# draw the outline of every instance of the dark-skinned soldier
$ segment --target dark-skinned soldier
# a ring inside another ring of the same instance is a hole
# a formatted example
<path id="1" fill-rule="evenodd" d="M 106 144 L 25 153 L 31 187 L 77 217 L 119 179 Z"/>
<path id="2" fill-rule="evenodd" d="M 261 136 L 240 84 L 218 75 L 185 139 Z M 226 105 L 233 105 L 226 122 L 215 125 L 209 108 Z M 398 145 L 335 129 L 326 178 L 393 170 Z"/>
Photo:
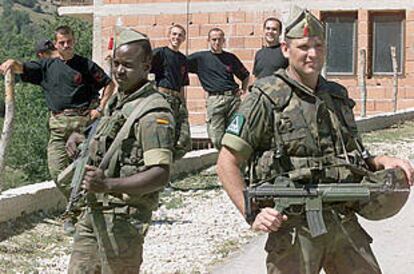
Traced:
<path id="1" fill-rule="evenodd" d="M 69 273 L 138 273 L 142 261 L 143 243 L 146 230 L 151 220 L 151 214 L 158 204 L 158 193 L 169 181 L 170 166 L 173 160 L 175 122 L 169 105 L 165 98 L 147 78 L 151 65 L 152 52 L 149 39 L 145 35 L 130 29 L 122 29 L 116 38 L 117 46 L 114 53 L 113 64 L 113 74 L 118 86 L 118 91 L 110 100 L 89 147 L 92 164 L 87 166 L 87 171 L 83 180 L 83 187 L 89 194 L 96 194 L 97 200 L 94 204 L 88 203 L 83 210 L 76 227 L 72 254 L 69 265 Z M 103 170 L 98 167 L 117 136 L 123 140 L 116 148 L 116 152 L 111 156 L 109 166 Z M 76 145 L 84 138 L 75 132 L 68 140 L 68 151 L 70 155 L 76 154 Z M 134 114 L 136 109 L 142 110 L 141 115 L 135 118 Z M 127 131 L 120 130 L 126 123 Z M 124 136 L 118 136 L 123 132 L 127 132 Z M 93 216 L 105 216 L 100 219 Z"/>

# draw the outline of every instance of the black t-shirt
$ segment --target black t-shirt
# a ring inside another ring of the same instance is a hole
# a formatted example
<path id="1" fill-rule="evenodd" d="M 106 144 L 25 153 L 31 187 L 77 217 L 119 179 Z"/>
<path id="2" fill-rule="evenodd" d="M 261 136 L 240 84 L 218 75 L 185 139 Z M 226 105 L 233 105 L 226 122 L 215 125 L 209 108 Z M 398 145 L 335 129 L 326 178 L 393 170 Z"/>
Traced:
<path id="1" fill-rule="evenodd" d="M 51 111 L 61 111 L 65 109 L 69 109 L 85 107 L 89 106 L 92 100 L 99 98 L 99 90 L 109 84 L 111 80 L 97 64 L 86 58 L 76 55 L 73 58 L 65 62 L 57 58 L 26 62 L 23 65 L 23 74 L 20 76 L 23 81 L 42 86 L 44 91 L 47 105 Z"/>
<path id="2" fill-rule="evenodd" d="M 189 84 L 187 59 L 185 55 L 180 52 L 174 51 L 167 47 L 161 47 L 153 50 L 153 54 L 152 65 L 151 73 L 155 73 L 155 80 L 158 86 L 178 91 L 183 87 Z"/>
<path id="3" fill-rule="evenodd" d="M 214 92 L 232 90 L 236 89 L 240 86 L 234 81 L 234 75 L 242 81 L 249 76 L 249 72 L 235 55 L 231 53 L 223 51 L 221 54 L 215 54 L 210 51 L 202 51 L 191 54 L 188 58 L 189 62 L 189 71 L 198 75 L 203 89 L 209 92 Z"/>
<path id="4" fill-rule="evenodd" d="M 280 48 L 280 44 L 272 47 L 265 47 L 261 49 L 256 53 L 255 58 L 253 69 L 253 74 L 256 78 L 260 78 L 272 75 L 276 71 L 281 68 L 287 68 L 288 64 L 288 61 L 283 55 Z"/>

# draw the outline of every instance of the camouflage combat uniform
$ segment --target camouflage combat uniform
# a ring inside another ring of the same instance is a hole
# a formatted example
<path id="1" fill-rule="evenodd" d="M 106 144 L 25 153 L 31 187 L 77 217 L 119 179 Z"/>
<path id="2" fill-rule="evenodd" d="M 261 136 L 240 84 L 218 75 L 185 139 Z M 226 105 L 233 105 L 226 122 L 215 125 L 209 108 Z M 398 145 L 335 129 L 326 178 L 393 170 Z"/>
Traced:
<path id="1" fill-rule="evenodd" d="M 273 75 L 256 81 L 249 94 L 232 120 L 222 141 L 223 145 L 254 161 L 254 173 L 257 178 L 270 178 L 276 174 L 287 174 L 294 180 L 304 183 L 334 183 L 343 180 L 358 180 L 353 173 L 335 164 L 348 160 L 361 167 L 366 167 L 365 160 L 368 153 L 361 144 L 352 110 L 355 104 L 349 97 L 345 88 L 335 83 L 319 78 L 318 85 L 314 91 L 288 77 L 284 70 L 280 70 Z M 277 232 L 270 233 L 265 249 L 268 253 L 267 262 L 268 273 L 318 273 L 323 266 L 326 273 L 380 273 L 380 269 L 370 247 L 372 239 L 359 224 L 353 208 L 340 204 L 324 204 L 323 214 L 328 233 L 312 238 L 306 220 L 304 208 L 299 206 L 287 212 L 288 219 Z"/>
<path id="2" fill-rule="evenodd" d="M 75 114 L 71 115 L 55 115 L 51 113 L 48 121 L 49 137 L 47 151 L 48 168 L 51 177 L 57 182 L 56 178 L 72 161 L 67 154 L 65 147 L 66 142 L 71 134 L 74 132 L 82 132 L 92 122 L 89 115 L 90 114 L 82 115 Z M 71 190 L 70 181 L 61 181 L 57 186 L 67 199 L 68 198 Z"/>
<path id="3" fill-rule="evenodd" d="M 152 212 L 158 205 L 158 199 L 159 191 L 143 195 L 111 194 L 97 195 L 99 201 L 95 204 L 88 204 L 82 213 L 77 226 L 69 269 L 69 273 L 132 273 L 138 273 L 142 260 L 143 243 L 146 229 L 151 221 Z M 93 165 L 97 166 L 108 148 L 131 113 L 146 97 L 151 97 L 150 103 L 145 106 L 139 105 L 138 107 L 146 107 L 145 116 L 136 121 L 130 129 L 128 136 L 124 136 L 121 146 L 111 158 L 109 166 L 105 171 L 105 176 L 115 178 L 132 176 L 154 165 L 171 165 L 174 142 L 174 120 L 169 106 L 163 95 L 159 94 L 151 83 L 148 83 L 137 91 L 127 96 L 119 93 L 110 100 L 98 127 L 96 134 L 90 145 L 91 156 L 93 160 Z M 94 213 L 97 217 L 93 220 Z"/>

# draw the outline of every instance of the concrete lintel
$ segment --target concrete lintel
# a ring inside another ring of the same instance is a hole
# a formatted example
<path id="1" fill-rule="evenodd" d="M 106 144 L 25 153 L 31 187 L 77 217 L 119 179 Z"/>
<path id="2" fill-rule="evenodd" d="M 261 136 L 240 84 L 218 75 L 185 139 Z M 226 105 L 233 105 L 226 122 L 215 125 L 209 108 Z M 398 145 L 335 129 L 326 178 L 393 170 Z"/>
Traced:
<path id="1" fill-rule="evenodd" d="M 272 1 L 266 0 L 260 1 L 232 1 L 210 2 L 199 2 L 191 3 L 187 6 L 187 2 L 159 3 L 125 4 L 111 4 L 80 7 L 62 7 L 58 9 L 59 14 L 65 15 L 85 13 L 93 13 L 100 16 L 139 15 L 179 14 L 193 13 L 226 12 L 249 11 L 256 12 L 274 10 L 285 14 L 294 4 L 304 8 L 323 10 L 355 10 L 359 9 L 380 10 L 389 10 L 414 9 L 414 2 L 410 0 L 390 1 L 370 1 L 358 0 L 354 1 L 328 0 L 326 1 L 322 0 L 310 1 L 306 2 L 300 1 L 274 0 Z"/>
<path id="2" fill-rule="evenodd" d="M 90 22 L 92 23 L 93 21 L 93 16 L 95 12 L 95 9 L 93 5 L 88 5 L 90 6 L 71 6 L 59 7 L 57 11 L 58 11 L 58 15 L 63 16 L 80 17 L 78 18 L 86 19 Z"/>
<path id="3" fill-rule="evenodd" d="M 59 191 L 53 181 L 33 184 L 5 191 L 0 194 L 0 223 L 17 218 L 21 216 L 42 210 L 48 210 L 63 209 L 66 204 L 65 198 Z M 217 150 L 213 149 L 204 150 L 192 151 L 186 154 L 184 158 L 173 164 L 171 177 L 176 177 L 179 175 L 195 172 L 211 166 L 215 164 L 217 159 Z"/>
<path id="4" fill-rule="evenodd" d="M 0 222 L 4 222 L 13 219 L 17 218 L 25 214 L 29 214 L 41 210 L 50 210 L 63 208 L 66 203 L 63 195 L 58 190 L 54 182 L 52 181 L 23 186 L 19 188 L 4 191 L 0 196 Z"/>
<path id="5" fill-rule="evenodd" d="M 393 112 L 383 113 L 362 118 L 361 117 L 357 119 L 357 124 L 359 132 L 367 132 L 386 128 L 398 123 L 408 120 L 414 120 L 414 108 L 408 108 L 410 109 L 401 110 L 394 113 Z"/>

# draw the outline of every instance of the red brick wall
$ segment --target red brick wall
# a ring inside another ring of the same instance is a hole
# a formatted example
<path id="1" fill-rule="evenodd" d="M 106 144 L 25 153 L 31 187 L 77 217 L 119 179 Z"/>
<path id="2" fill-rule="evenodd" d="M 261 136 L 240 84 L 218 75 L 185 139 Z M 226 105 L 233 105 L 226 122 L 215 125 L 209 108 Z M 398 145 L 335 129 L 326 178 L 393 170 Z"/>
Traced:
<path id="1" fill-rule="evenodd" d="M 208 31 L 214 27 L 219 27 L 224 30 L 226 37 L 226 50 L 233 52 L 239 57 L 247 68 L 251 71 L 255 52 L 263 45 L 261 40 L 263 19 L 271 15 L 278 16 L 277 12 L 257 12 L 251 13 L 240 11 L 242 12 L 233 12 L 194 14 L 189 16 L 188 38 L 181 48 L 181 52 L 190 54 L 196 51 L 208 49 L 207 37 Z M 124 26 L 133 27 L 139 31 L 148 34 L 152 42 L 153 47 L 157 47 L 166 45 L 167 41 L 166 37 L 168 30 L 172 23 L 178 23 L 187 26 L 187 16 L 182 14 L 178 15 L 163 14 L 161 15 L 129 16 L 123 16 L 122 21 Z M 190 122 L 193 124 L 205 124 L 205 103 L 204 92 L 201 87 L 196 75 L 190 74 L 190 80 L 191 86 L 187 88 L 186 94 L 188 107 L 190 114 Z M 111 16 L 103 18 L 103 41 L 108 40 L 108 36 L 112 34 L 117 17 Z M 106 43 L 104 43 L 103 50 L 106 51 Z"/>
<path id="2" fill-rule="evenodd" d="M 191 14 L 188 19 L 188 38 L 181 49 L 184 54 L 207 49 L 207 33 L 213 27 L 220 27 L 225 31 L 227 41 L 225 49 L 236 54 L 250 71 L 252 70 L 254 54 L 262 45 L 262 21 L 269 16 L 280 16 L 277 11 L 252 12 L 240 11 L 238 12 L 223 12 Z M 168 28 L 173 23 L 178 23 L 187 26 L 187 16 L 183 14 L 164 14 L 158 15 L 122 16 L 123 26 L 132 27 L 149 35 L 151 39 L 153 47 L 163 46 L 167 44 L 166 36 Z M 399 97 L 398 109 L 414 107 L 414 46 L 414 11 L 406 11 L 406 18 L 405 56 L 404 73 L 399 79 Z M 368 114 L 392 110 L 392 87 L 393 83 L 392 76 L 374 76 L 367 80 L 368 97 L 367 108 Z M 192 124 L 205 124 L 205 105 L 204 93 L 196 76 L 190 75 L 191 86 L 187 88 L 186 96 Z M 358 10 L 358 49 L 368 47 L 368 10 Z M 357 76 L 343 76 L 329 77 L 330 80 L 338 81 L 347 87 L 351 96 L 357 101 L 356 113 L 360 110 L 360 99 Z M 113 30 L 117 17 L 113 16 L 107 16 L 102 19 L 102 41 L 107 41 Z M 134 3 L 171 2 L 157 0 L 105 0 L 105 3 Z M 107 42 L 104 42 L 102 49 L 105 53 Z"/>

